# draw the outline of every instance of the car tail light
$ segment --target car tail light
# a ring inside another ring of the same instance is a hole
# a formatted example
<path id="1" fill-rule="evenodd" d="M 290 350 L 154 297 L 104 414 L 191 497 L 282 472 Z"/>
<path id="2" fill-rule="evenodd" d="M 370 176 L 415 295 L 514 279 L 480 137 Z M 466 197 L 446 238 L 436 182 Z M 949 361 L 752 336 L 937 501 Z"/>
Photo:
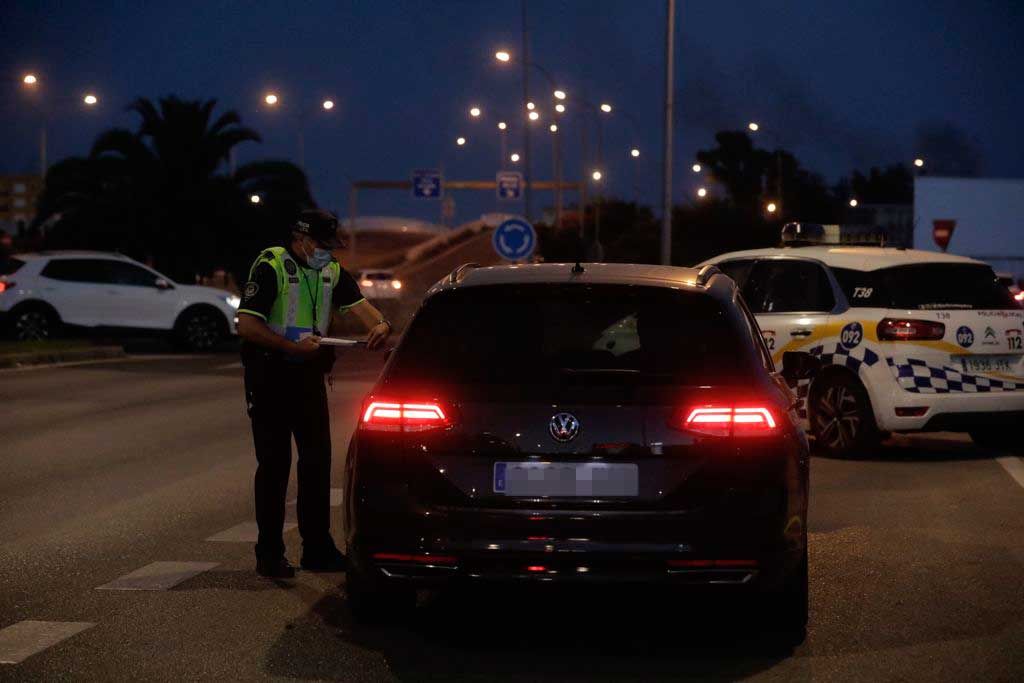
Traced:
<path id="1" fill-rule="evenodd" d="M 437 401 L 414 402 L 380 399 L 370 399 L 365 405 L 360 422 L 360 428 L 364 430 L 414 432 L 442 428 L 452 425 L 448 412 Z"/>
<path id="2" fill-rule="evenodd" d="M 941 340 L 945 334 L 945 327 L 943 323 L 914 319 L 901 319 L 885 318 L 877 324 L 877 336 L 880 341 L 898 341 Z"/>
<path id="3" fill-rule="evenodd" d="M 771 409 L 764 406 L 750 406 L 704 405 L 688 408 L 681 413 L 681 424 L 674 425 L 688 432 L 711 436 L 730 437 L 764 436 L 773 433 L 778 426 Z"/>
<path id="4" fill-rule="evenodd" d="M 0 280 L 0 294 L 4 293 L 7 289 L 11 289 L 15 286 L 15 282 Z"/>

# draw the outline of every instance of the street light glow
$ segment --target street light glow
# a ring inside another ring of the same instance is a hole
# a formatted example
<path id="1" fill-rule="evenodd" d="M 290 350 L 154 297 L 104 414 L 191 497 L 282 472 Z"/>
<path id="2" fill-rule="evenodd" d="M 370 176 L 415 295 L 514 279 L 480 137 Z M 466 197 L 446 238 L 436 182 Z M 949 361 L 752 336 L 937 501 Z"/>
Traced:
<path id="1" fill-rule="evenodd" d="M 555 124 L 551 124 L 549 127 L 550 132 L 555 133 L 557 132 L 558 128 L 559 127 Z"/>
<path id="2" fill-rule="evenodd" d="M 750 122 L 748 125 L 749 130 L 753 132 L 755 132 L 759 130 L 759 124 L 755 122 Z"/>
<path id="3" fill-rule="evenodd" d="M 563 104 L 559 103 L 555 105 L 555 107 L 556 112 L 563 113 L 566 111 L 566 107 Z"/>
<path id="4" fill-rule="evenodd" d="M 461 136 L 457 138 L 456 142 L 458 146 L 464 146 L 466 142 L 466 138 Z"/>
<path id="5" fill-rule="evenodd" d="M 915 158 L 913 164 L 914 162 L 914 166 L 920 168 L 924 166 L 924 160 L 921 158 Z"/>
<path id="6" fill-rule="evenodd" d="M 254 204 L 259 204 L 261 201 L 261 197 L 257 194 L 252 194 L 250 197 L 250 202 Z"/>
<path id="7" fill-rule="evenodd" d="M 539 119 L 540 115 L 537 111 L 533 111 L 529 112 L 528 116 L 531 121 L 535 121 Z"/>
<path id="8" fill-rule="evenodd" d="M 335 104 L 331 99 L 325 99 L 322 104 L 323 109 L 328 111 L 334 108 Z"/>
<path id="9" fill-rule="evenodd" d="M 498 50 L 494 55 L 497 60 L 501 62 L 509 62 L 511 58 L 510 52 L 502 50 Z"/>
<path id="10" fill-rule="evenodd" d="M 703 187 L 702 187 L 697 190 L 697 193 L 698 197 L 703 198 L 707 195 L 707 189 Z"/>
<path id="11" fill-rule="evenodd" d="M 555 90 L 553 93 L 554 97 L 559 100 L 565 100 L 567 95 L 564 91 L 560 90 Z"/>
<path id="12" fill-rule="evenodd" d="M 601 111 L 605 113 L 609 113 L 613 110 L 611 105 L 606 103 L 601 103 L 600 106 Z"/>
<path id="13" fill-rule="evenodd" d="M 93 94 L 89 93 L 84 96 L 83 99 L 84 104 L 91 106 L 96 104 L 98 102 L 98 98 Z"/>
<path id="14" fill-rule="evenodd" d="M 29 86 L 33 86 L 37 84 L 37 78 L 34 74 L 30 73 L 24 76 L 22 80 L 24 84 Z"/>
<path id="15" fill-rule="evenodd" d="M 500 121 L 497 125 L 498 129 L 503 131 L 506 130 L 507 126 L 506 122 L 502 121 Z"/>
<path id="16" fill-rule="evenodd" d="M 775 213 L 777 209 L 777 205 L 773 202 L 769 202 L 766 207 L 767 212 L 770 213 Z"/>
<path id="17" fill-rule="evenodd" d="M 592 173 L 592 179 L 595 181 L 599 181 L 603 178 L 602 174 L 600 170 L 594 170 Z"/>
<path id="18" fill-rule="evenodd" d="M 852 207 L 856 207 L 858 204 L 858 200 L 854 198 L 853 198 L 849 200 L 849 206 Z"/>
<path id="19" fill-rule="evenodd" d="M 278 96 L 273 93 L 267 93 L 264 98 L 264 101 L 267 105 L 272 106 L 276 105 L 278 102 Z"/>
<path id="20" fill-rule="evenodd" d="M 535 105 L 533 101 L 528 101 L 526 105 L 527 109 L 531 111 L 535 110 Z"/>
<path id="21" fill-rule="evenodd" d="M 470 115 L 475 118 L 480 116 L 481 114 L 481 110 L 479 107 L 473 106 L 469 111 Z"/>
<path id="22" fill-rule="evenodd" d="M 520 155 L 517 153 L 512 153 L 510 157 L 510 160 L 514 163 L 518 162 L 520 159 Z"/>
<path id="23" fill-rule="evenodd" d="M 632 157 L 636 158 L 640 156 L 640 152 L 638 148 L 635 148 L 631 149 L 630 153 Z"/>
<path id="24" fill-rule="evenodd" d="M 694 173 L 700 173 L 702 169 L 701 165 L 699 163 L 695 163 L 694 165 L 693 163 L 692 169 Z"/>

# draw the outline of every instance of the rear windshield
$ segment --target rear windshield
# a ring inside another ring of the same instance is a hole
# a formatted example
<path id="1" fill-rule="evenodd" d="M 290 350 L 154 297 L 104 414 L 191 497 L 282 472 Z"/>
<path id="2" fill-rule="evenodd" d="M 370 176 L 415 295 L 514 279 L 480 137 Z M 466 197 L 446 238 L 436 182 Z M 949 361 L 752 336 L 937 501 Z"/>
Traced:
<path id="1" fill-rule="evenodd" d="M 727 311 L 709 295 L 656 287 L 612 285 L 506 285 L 477 287 L 441 293 L 428 300 L 407 331 L 388 376 L 389 381 L 441 384 L 547 384 L 568 377 L 575 383 L 628 378 L 648 384 L 725 384 L 747 382 L 754 371 L 756 354 L 750 334 L 736 310 Z"/>
<path id="2" fill-rule="evenodd" d="M 0 276 L 9 275 L 14 273 L 26 263 L 19 259 L 12 257 L 5 258 L 7 259 L 0 258 Z"/>
<path id="3" fill-rule="evenodd" d="M 1007 287 L 999 283 L 992 268 L 981 264 L 931 263 L 901 266 L 873 271 L 860 271 L 837 268 L 832 269 L 851 306 L 919 310 L 959 309 L 966 310 L 1010 310 L 1018 309 Z"/>

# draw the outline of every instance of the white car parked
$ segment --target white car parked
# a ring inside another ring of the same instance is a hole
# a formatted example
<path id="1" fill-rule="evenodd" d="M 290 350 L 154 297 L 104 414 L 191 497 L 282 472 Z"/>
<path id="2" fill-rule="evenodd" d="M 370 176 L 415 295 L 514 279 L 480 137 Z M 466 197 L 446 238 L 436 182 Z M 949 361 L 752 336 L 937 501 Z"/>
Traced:
<path id="1" fill-rule="evenodd" d="M 116 253 L 81 251 L 53 251 L 15 255 L 2 264 L 0 272 L 0 314 L 14 338 L 25 340 L 47 339 L 56 335 L 63 326 L 93 329 L 114 329 L 169 333 L 180 344 L 192 350 L 210 349 L 235 331 L 235 317 L 240 298 L 226 291 L 204 286 L 178 284 L 143 264 Z"/>
<path id="2" fill-rule="evenodd" d="M 1024 442 L 1024 380 L 1024 314 L 987 264 L 964 257 L 934 252 L 867 246 L 822 245 L 806 239 L 793 246 L 728 253 L 709 260 L 736 282 L 756 319 L 777 367 L 787 351 L 807 352 L 821 359 L 822 371 L 794 387 L 800 401 L 798 408 L 821 447 L 836 454 L 865 449 L 886 432 L 937 431 L 969 432 L 977 443 L 994 447 L 1019 448 Z"/>

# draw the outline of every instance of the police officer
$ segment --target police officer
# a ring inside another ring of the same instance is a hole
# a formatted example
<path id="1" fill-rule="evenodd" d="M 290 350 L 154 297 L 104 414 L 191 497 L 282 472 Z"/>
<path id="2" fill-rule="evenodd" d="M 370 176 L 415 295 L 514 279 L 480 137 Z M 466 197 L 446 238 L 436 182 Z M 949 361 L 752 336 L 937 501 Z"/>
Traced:
<path id="1" fill-rule="evenodd" d="M 238 331 L 242 344 L 246 396 L 258 463 L 255 479 L 255 506 L 259 535 L 256 547 L 257 573 L 270 578 L 293 578 L 295 570 L 284 556 L 283 530 L 287 487 L 291 465 L 291 437 L 297 444 L 298 524 L 303 543 L 301 566 L 310 571 L 344 571 L 346 562 L 330 535 L 330 496 L 331 444 L 324 376 L 334 363 L 334 349 L 318 343 L 342 314 L 352 313 L 370 330 L 366 345 L 373 350 L 383 344 L 391 332 L 391 325 L 361 294 L 356 282 L 333 258 L 330 251 L 340 247 L 335 216 L 320 210 L 303 210 L 292 227 L 288 246 L 265 249 L 252 266 L 239 311 Z"/>

